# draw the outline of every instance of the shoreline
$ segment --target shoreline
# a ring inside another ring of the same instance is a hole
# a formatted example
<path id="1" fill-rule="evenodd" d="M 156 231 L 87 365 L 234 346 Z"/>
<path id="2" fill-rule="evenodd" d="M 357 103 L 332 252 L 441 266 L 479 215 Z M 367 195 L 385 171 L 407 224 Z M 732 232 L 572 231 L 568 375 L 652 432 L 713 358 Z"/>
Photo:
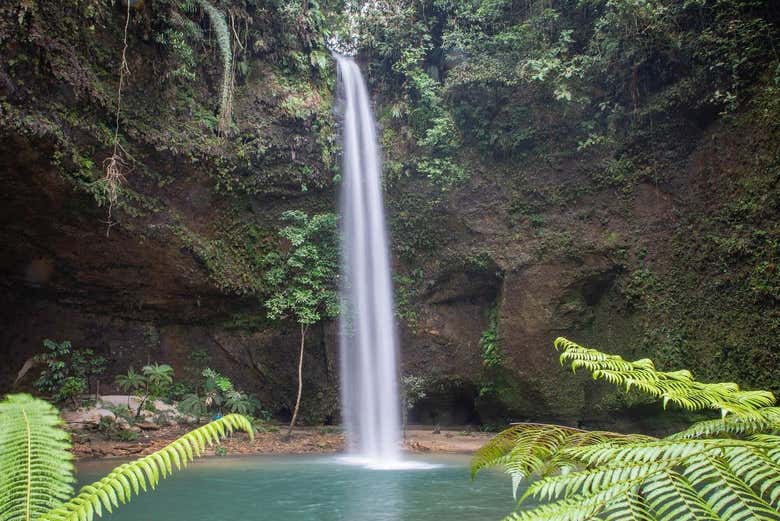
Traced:
<path id="1" fill-rule="evenodd" d="M 274 429 L 256 433 L 254 441 L 250 441 L 246 434 L 238 433 L 222 441 L 221 446 L 225 447 L 225 456 L 260 455 L 325 454 L 344 452 L 344 436 L 340 429 L 332 427 L 305 427 L 294 429 L 290 439 L 286 439 L 286 428 Z M 96 460 L 137 458 L 155 452 L 188 431 L 188 427 L 176 425 L 142 432 L 138 441 L 120 441 L 107 439 L 98 432 L 73 432 L 73 452 L 75 462 Z M 464 428 L 449 428 L 435 432 L 430 428 L 408 428 L 402 449 L 405 453 L 436 453 L 471 454 L 491 438 L 494 433 L 471 432 Z M 204 451 L 204 456 L 214 456 L 217 444 Z"/>

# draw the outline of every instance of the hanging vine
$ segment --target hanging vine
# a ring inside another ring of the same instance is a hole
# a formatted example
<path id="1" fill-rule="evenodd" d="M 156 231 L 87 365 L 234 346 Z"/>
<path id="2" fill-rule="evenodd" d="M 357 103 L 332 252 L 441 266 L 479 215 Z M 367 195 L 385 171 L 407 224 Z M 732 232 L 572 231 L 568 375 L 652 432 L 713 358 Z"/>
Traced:
<path id="1" fill-rule="evenodd" d="M 201 0 L 200 4 L 208 17 L 217 41 L 223 66 L 223 74 L 220 98 L 220 107 L 218 119 L 218 130 L 221 136 L 225 136 L 229 133 L 232 117 L 233 90 L 234 86 L 233 53 L 231 49 L 231 33 L 224 13 L 206 0 Z"/>

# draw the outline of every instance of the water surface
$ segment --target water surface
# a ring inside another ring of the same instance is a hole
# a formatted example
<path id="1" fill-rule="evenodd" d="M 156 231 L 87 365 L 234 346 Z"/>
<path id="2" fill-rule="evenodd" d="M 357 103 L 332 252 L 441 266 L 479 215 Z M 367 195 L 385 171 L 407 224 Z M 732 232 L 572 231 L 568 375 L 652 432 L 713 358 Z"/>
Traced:
<path id="1" fill-rule="evenodd" d="M 233 519 L 279 521 L 283 520 L 324 521 L 430 521 L 447 519 L 469 521 L 500 520 L 513 509 L 510 481 L 502 472 L 484 471 L 474 482 L 469 479 L 467 456 L 454 455 L 408 456 L 412 461 L 431 464 L 417 469 L 377 470 L 343 463 L 335 456 L 307 456 L 264 456 L 208 458 L 191 463 L 188 468 L 161 482 L 156 491 L 143 494 L 111 515 L 111 521 L 220 521 Z M 114 460 L 79 463 L 79 479 L 83 484 L 99 478 L 120 462 Z"/>

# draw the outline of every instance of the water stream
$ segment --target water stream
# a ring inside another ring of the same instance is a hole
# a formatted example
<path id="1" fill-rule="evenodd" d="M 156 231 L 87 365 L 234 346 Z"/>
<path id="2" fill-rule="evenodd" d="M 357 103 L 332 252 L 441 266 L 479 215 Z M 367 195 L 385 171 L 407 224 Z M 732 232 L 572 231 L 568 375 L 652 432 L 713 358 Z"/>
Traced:
<path id="1" fill-rule="evenodd" d="M 400 418 L 397 376 L 397 344 L 393 312 L 393 295 L 388 244 L 381 184 L 381 162 L 374 121 L 367 89 L 358 65 L 349 57 L 336 56 L 342 100 L 343 122 L 343 173 L 341 198 L 342 252 L 341 378 L 343 420 L 347 434 L 348 451 L 356 458 L 374 466 L 397 466 L 400 461 Z"/>

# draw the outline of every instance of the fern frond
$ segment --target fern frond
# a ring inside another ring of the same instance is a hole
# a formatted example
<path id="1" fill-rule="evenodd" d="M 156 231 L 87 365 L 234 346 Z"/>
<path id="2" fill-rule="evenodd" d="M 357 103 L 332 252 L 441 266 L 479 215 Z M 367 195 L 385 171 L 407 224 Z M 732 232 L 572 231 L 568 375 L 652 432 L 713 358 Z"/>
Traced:
<path id="1" fill-rule="evenodd" d="M 618 464 L 626 464 L 685 458 L 689 458 L 699 454 L 714 452 L 724 453 L 736 449 L 755 449 L 765 453 L 773 448 L 773 443 L 780 441 L 780 437 L 775 439 L 762 441 L 727 439 L 709 439 L 677 440 L 663 439 L 620 445 L 609 443 L 604 443 L 568 449 L 569 457 L 575 458 L 589 465 Z"/>
<path id="2" fill-rule="evenodd" d="M 504 465 L 508 473 L 516 478 L 523 479 L 533 475 L 544 476 L 577 466 L 580 462 L 572 457 L 566 449 L 583 447 L 609 442 L 619 445 L 634 442 L 656 440 L 652 437 L 641 435 L 628 435 L 603 431 L 589 431 L 563 426 L 527 423 L 514 425 L 495 436 L 476 452 L 471 463 L 471 471 L 472 479 L 482 468 Z"/>
<path id="3" fill-rule="evenodd" d="M 94 515 L 103 516 L 104 510 L 109 512 L 130 500 L 132 496 L 150 488 L 154 489 L 160 480 L 185 466 L 196 457 L 201 456 L 207 446 L 214 444 L 235 430 L 243 430 L 253 438 L 254 431 L 249 419 L 241 415 L 229 414 L 184 435 L 160 450 L 133 462 L 120 465 L 99 481 L 82 488 L 79 495 L 57 508 L 40 517 L 39 521 L 80 521 L 91 520 Z"/>
<path id="4" fill-rule="evenodd" d="M 220 134 L 225 135 L 228 133 L 232 118 L 233 82 L 233 56 L 231 48 L 231 36 L 224 13 L 213 5 L 207 0 L 198 0 L 201 6 L 208 16 L 212 28 L 215 34 L 220 51 L 220 56 L 223 67 L 223 74 L 220 98 L 220 109 L 218 123 Z"/>
<path id="5" fill-rule="evenodd" d="M 569 362 L 573 371 L 583 368 L 591 372 L 594 379 L 603 379 L 613 384 L 624 387 L 627 391 L 633 388 L 662 400 L 665 408 L 669 402 L 691 411 L 710 409 L 720 410 L 723 417 L 729 413 L 745 414 L 758 409 L 771 406 L 775 403 L 775 396 L 770 391 L 742 391 L 736 383 L 702 383 L 694 380 L 690 372 L 686 370 L 668 372 L 658 371 L 651 360 L 643 359 L 631 362 L 617 355 L 608 354 L 581 346 L 560 336 L 555 342 L 556 349 L 561 350 L 560 363 Z"/>
<path id="6" fill-rule="evenodd" d="M 549 511 L 553 517 L 543 517 L 538 519 L 631 519 L 637 517 L 653 520 L 680 519 L 741 521 L 756 520 L 780 520 L 780 468 L 766 453 L 776 447 L 779 439 L 756 442 L 720 440 L 687 440 L 680 442 L 668 440 L 631 444 L 621 448 L 571 449 L 571 457 L 588 462 L 588 466 L 582 470 L 545 478 L 531 484 L 522 499 L 533 498 L 546 504 L 531 511 Z M 641 503 L 625 501 L 626 486 L 637 495 Z M 537 519 L 523 512 L 518 519 Z M 608 501 L 604 498 L 622 498 Z"/>
<path id="7" fill-rule="evenodd" d="M 72 495 L 74 479 L 70 450 L 70 440 L 68 434 L 60 428 L 62 423 L 55 408 L 49 403 L 26 394 L 7 395 L 0 403 L 0 521 L 32 521 L 51 509 L 60 505 Z"/>
<path id="8" fill-rule="evenodd" d="M 530 498 L 539 501 L 540 505 L 512 514 L 508 519 L 524 521 L 572 521 L 576 520 L 631 521 L 780 521 L 780 408 L 772 407 L 774 396 L 766 391 L 743 391 L 734 383 L 707 384 L 695 381 L 688 371 L 662 372 L 656 370 L 652 361 L 645 359 L 631 362 L 616 356 L 585 348 L 559 337 L 555 347 L 562 349 L 561 362 L 570 362 L 573 369 L 586 368 L 594 376 L 622 386 L 628 390 L 633 388 L 690 410 L 717 409 L 723 413 L 721 419 L 696 423 L 684 431 L 663 439 L 598 432 L 590 433 L 566 427 L 537 425 L 516 425 L 499 434 L 477 453 L 472 464 L 472 475 L 488 465 L 502 464 L 515 483 L 532 475 L 542 476 L 528 487 L 519 504 Z"/>
<path id="9" fill-rule="evenodd" d="M 691 439 L 695 438 L 733 436 L 747 436 L 758 433 L 780 433 L 780 407 L 767 407 L 758 410 L 736 415 L 730 415 L 723 418 L 698 422 L 683 431 L 671 435 L 667 439 Z"/>

